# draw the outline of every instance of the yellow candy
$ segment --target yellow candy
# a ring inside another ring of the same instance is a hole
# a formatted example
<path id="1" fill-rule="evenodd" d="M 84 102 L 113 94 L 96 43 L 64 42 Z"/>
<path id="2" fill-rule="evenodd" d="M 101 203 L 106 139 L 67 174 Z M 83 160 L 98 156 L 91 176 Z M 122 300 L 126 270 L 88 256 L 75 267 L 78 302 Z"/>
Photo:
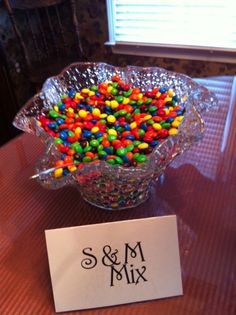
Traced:
<path id="1" fill-rule="evenodd" d="M 83 93 L 87 94 L 91 91 L 89 89 L 85 88 L 80 91 Z"/>
<path id="2" fill-rule="evenodd" d="M 131 129 L 135 129 L 137 127 L 137 123 L 135 121 L 131 123 L 130 122 L 130 127 Z"/>
<path id="3" fill-rule="evenodd" d="M 100 109 L 96 108 L 94 108 L 92 112 L 93 115 L 96 116 L 100 117 L 101 113 Z"/>
<path id="4" fill-rule="evenodd" d="M 156 95 L 157 98 L 159 98 L 161 94 L 159 91 Z"/>
<path id="5" fill-rule="evenodd" d="M 79 117 L 84 118 L 87 116 L 88 112 L 82 109 L 80 111 L 79 109 L 78 115 L 79 113 Z"/>
<path id="6" fill-rule="evenodd" d="M 107 114 L 106 113 L 102 113 L 100 116 L 101 120 L 102 119 L 107 117 Z"/>
<path id="7" fill-rule="evenodd" d="M 172 123 L 172 125 L 171 123 L 172 127 L 178 128 L 180 124 L 180 122 L 179 121 L 175 119 Z"/>
<path id="8" fill-rule="evenodd" d="M 142 120 L 145 121 L 146 121 L 152 118 L 152 116 L 151 115 L 147 115 L 143 117 Z"/>
<path id="9" fill-rule="evenodd" d="M 111 108 L 114 109 L 118 107 L 119 105 L 119 104 L 116 100 L 112 100 L 110 103 Z"/>
<path id="10" fill-rule="evenodd" d="M 107 121 L 110 123 L 114 123 L 116 121 L 116 117 L 112 115 L 108 115 L 107 117 Z"/>
<path id="11" fill-rule="evenodd" d="M 79 99 L 83 99 L 83 95 L 82 97 L 80 93 L 76 93 L 75 96 L 75 98 Z"/>
<path id="12" fill-rule="evenodd" d="M 174 107 L 170 106 L 169 107 L 169 111 L 173 111 Z"/>
<path id="13" fill-rule="evenodd" d="M 74 165 L 70 165 L 69 167 L 68 165 L 68 170 L 71 172 L 73 172 L 77 170 L 76 166 Z"/>
<path id="14" fill-rule="evenodd" d="M 128 104 L 130 101 L 130 99 L 128 98 L 124 98 L 122 103 L 124 104 Z"/>
<path id="15" fill-rule="evenodd" d="M 59 110 L 58 106 L 55 105 L 54 107 L 54 111 L 59 112 Z"/>
<path id="16" fill-rule="evenodd" d="M 107 100 L 106 99 L 105 103 L 108 107 L 109 106 L 111 105 L 111 101 Z"/>
<path id="17" fill-rule="evenodd" d="M 99 131 L 99 127 L 95 126 L 91 129 L 92 134 L 93 133 L 97 133 Z"/>
<path id="18" fill-rule="evenodd" d="M 168 110 L 170 109 L 165 108 L 163 109 L 166 115 L 168 115 L 170 111 Z"/>
<path id="19" fill-rule="evenodd" d="M 91 96 L 95 95 L 95 92 L 93 91 L 89 91 L 88 95 Z"/>
<path id="20" fill-rule="evenodd" d="M 57 178 L 62 176 L 63 174 L 63 168 L 57 168 L 54 172 L 54 177 L 56 177 Z"/>
<path id="21" fill-rule="evenodd" d="M 109 135 L 113 135 L 117 136 L 117 131 L 114 129 L 109 129 L 108 132 Z"/>
<path id="22" fill-rule="evenodd" d="M 161 130 L 162 128 L 162 127 L 159 123 L 155 123 L 151 126 L 156 130 Z"/>
<path id="23" fill-rule="evenodd" d="M 183 120 L 184 116 L 177 116 L 175 119 L 180 122 Z"/>
<path id="24" fill-rule="evenodd" d="M 165 103 L 172 101 L 172 98 L 170 97 L 166 97 L 164 100 Z"/>
<path id="25" fill-rule="evenodd" d="M 110 93 L 113 88 L 114 87 L 110 86 L 107 88 L 107 92 Z"/>
<path id="26" fill-rule="evenodd" d="M 77 136 L 81 134 L 82 132 L 81 128 L 79 127 L 77 127 L 74 131 L 75 135 Z"/>
<path id="27" fill-rule="evenodd" d="M 67 112 L 68 110 L 68 113 L 74 113 L 74 109 L 72 108 L 68 108 Z"/>
<path id="28" fill-rule="evenodd" d="M 178 134 L 178 130 L 175 128 L 170 128 L 169 131 L 169 135 L 177 135 Z"/>
<path id="29" fill-rule="evenodd" d="M 149 145 L 148 143 L 142 143 L 138 145 L 138 148 L 141 149 L 146 149 L 150 146 Z"/>
<path id="30" fill-rule="evenodd" d="M 170 97 L 174 96 L 174 91 L 170 89 L 170 91 L 169 89 L 167 93 L 169 97 Z"/>
<path id="31" fill-rule="evenodd" d="M 143 93 L 139 93 L 138 96 L 139 99 L 142 99 L 143 97 Z"/>

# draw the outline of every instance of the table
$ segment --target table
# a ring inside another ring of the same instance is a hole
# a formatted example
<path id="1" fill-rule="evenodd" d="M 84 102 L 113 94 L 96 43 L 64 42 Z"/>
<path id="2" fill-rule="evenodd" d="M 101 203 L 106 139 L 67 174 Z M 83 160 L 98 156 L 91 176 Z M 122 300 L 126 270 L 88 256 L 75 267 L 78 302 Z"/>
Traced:
<path id="1" fill-rule="evenodd" d="M 236 314 L 236 161 L 236 77 L 225 76 L 199 79 L 199 82 L 215 92 L 219 100 L 219 109 L 208 112 L 203 116 L 206 122 L 206 134 L 202 141 L 172 163 L 154 187 L 148 201 L 135 209 L 124 210 L 116 212 L 101 210 L 84 202 L 75 188 L 68 187 L 57 190 L 45 190 L 34 180 L 28 179 L 34 172 L 34 165 L 44 149 L 39 139 L 31 135 L 23 134 L 0 148 L 0 194 L 1 198 L 0 217 L 0 315 L 17 314 L 54 314 L 53 298 L 48 264 L 44 231 L 50 229 L 163 215 L 177 214 L 183 286 L 184 296 L 111 307 L 75 312 L 67 314 L 106 315 L 121 314 L 150 315 L 155 314 L 170 315 L 231 315 Z"/>

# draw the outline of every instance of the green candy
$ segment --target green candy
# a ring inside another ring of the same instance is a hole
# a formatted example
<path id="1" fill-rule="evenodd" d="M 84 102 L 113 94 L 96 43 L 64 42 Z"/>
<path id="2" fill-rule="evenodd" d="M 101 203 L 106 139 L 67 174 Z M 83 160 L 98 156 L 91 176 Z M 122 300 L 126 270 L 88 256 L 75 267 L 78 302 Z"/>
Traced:
<path id="1" fill-rule="evenodd" d="M 104 119 L 100 119 L 99 122 L 101 124 L 106 125 L 106 120 Z"/>
<path id="2" fill-rule="evenodd" d="M 58 118 L 59 116 L 59 115 L 56 111 L 52 110 L 49 111 L 49 116 L 53 118 Z"/>
<path id="3" fill-rule="evenodd" d="M 125 116 L 126 120 L 129 120 L 131 117 L 131 113 L 127 113 Z"/>
<path id="4" fill-rule="evenodd" d="M 119 156 L 124 156 L 127 152 L 126 148 L 119 148 L 116 150 L 116 154 Z"/>
<path id="5" fill-rule="evenodd" d="M 127 152 L 130 152 L 134 149 L 134 145 L 132 144 L 128 145 L 126 148 Z"/>
<path id="6" fill-rule="evenodd" d="M 68 95 L 67 94 L 63 94 L 61 97 L 62 100 L 68 97 Z"/>
<path id="7" fill-rule="evenodd" d="M 123 132 L 124 130 L 124 128 L 120 126 L 121 127 L 119 127 L 115 129 L 119 132 Z"/>
<path id="8" fill-rule="evenodd" d="M 147 121 L 148 126 L 149 125 L 153 125 L 154 124 L 154 120 L 150 119 Z"/>
<path id="9" fill-rule="evenodd" d="M 106 160 L 107 162 L 108 163 L 112 165 L 115 165 L 116 163 L 114 159 L 110 159 Z"/>
<path id="10" fill-rule="evenodd" d="M 148 110 L 150 113 L 157 111 L 157 107 L 155 106 L 150 106 Z"/>
<path id="11" fill-rule="evenodd" d="M 136 162 L 140 154 L 138 153 L 134 153 L 133 158 Z"/>
<path id="12" fill-rule="evenodd" d="M 138 100 L 137 103 L 138 107 L 139 106 L 143 104 L 143 101 L 142 100 Z"/>
<path id="13" fill-rule="evenodd" d="M 136 101 L 134 100 L 130 100 L 129 104 L 133 106 L 136 105 Z"/>
<path id="14" fill-rule="evenodd" d="M 120 95 L 116 97 L 116 101 L 119 103 L 122 103 L 124 99 L 125 98 L 121 95 Z"/>
<path id="15" fill-rule="evenodd" d="M 123 159 L 118 156 L 115 157 L 115 162 L 118 164 L 122 165 L 124 162 L 125 161 L 121 160 Z"/>
<path id="16" fill-rule="evenodd" d="M 73 149 L 78 153 L 82 154 L 83 153 L 83 149 L 81 145 L 77 142 L 73 144 Z"/>
<path id="17" fill-rule="evenodd" d="M 100 144 L 99 144 L 97 148 L 97 150 L 98 152 L 103 150 L 104 146 Z"/>
<path id="18" fill-rule="evenodd" d="M 97 147 L 99 144 L 98 140 L 94 139 L 90 141 L 90 145 L 93 147 Z"/>
<path id="19" fill-rule="evenodd" d="M 152 98 L 147 98 L 146 102 L 144 103 L 147 105 L 151 104 L 152 100 Z"/>
<path id="20" fill-rule="evenodd" d="M 123 92 L 123 95 L 126 97 L 130 96 L 132 93 L 132 89 L 128 89 L 130 90 Z"/>
<path id="21" fill-rule="evenodd" d="M 144 136 L 146 132 L 142 129 L 139 129 L 138 132 L 139 136 L 142 137 Z"/>
<path id="22" fill-rule="evenodd" d="M 141 154 L 137 157 L 136 161 L 139 163 L 143 163 L 147 161 L 147 159 L 146 155 L 142 154 Z"/>
<path id="23" fill-rule="evenodd" d="M 75 136 L 74 132 L 70 131 L 68 133 L 69 138 L 70 137 L 74 137 Z"/>
<path id="24" fill-rule="evenodd" d="M 99 157 L 104 158 L 106 158 L 108 154 L 103 150 L 102 150 L 98 152 Z"/>
<path id="25" fill-rule="evenodd" d="M 127 111 L 123 109 L 122 108 L 119 112 L 120 117 L 121 116 L 125 116 L 127 113 Z"/>
<path id="26" fill-rule="evenodd" d="M 134 140 L 133 143 L 133 144 L 135 147 L 139 145 L 139 144 L 142 142 L 138 140 Z"/>
<path id="27" fill-rule="evenodd" d="M 118 94 L 118 90 L 116 88 L 112 88 L 111 93 L 113 95 L 117 95 Z"/>
<path id="28" fill-rule="evenodd" d="M 134 114 L 139 114 L 140 113 L 140 109 L 135 109 L 134 112 Z"/>
<path id="29" fill-rule="evenodd" d="M 166 122 L 162 124 L 162 127 L 165 129 L 170 129 L 171 128 L 171 124 Z"/>
<path id="30" fill-rule="evenodd" d="M 90 90 L 95 92 L 98 91 L 98 86 L 94 85 L 90 87 Z"/>
<path id="31" fill-rule="evenodd" d="M 92 150 L 92 146 L 91 145 L 87 145 L 89 146 L 86 146 L 83 150 L 84 153 L 88 152 Z"/>
<path id="32" fill-rule="evenodd" d="M 113 88 L 117 88 L 118 86 L 118 82 L 113 82 L 112 85 Z"/>
<path id="33" fill-rule="evenodd" d="M 109 135 L 107 139 L 108 139 L 109 142 L 111 142 L 117 139 L 117 136 L 115 135 Z"/>
<path id="34" fill-rule="evenodd" d="M 63 142 L 63 140 L 59 138 L 56 138 L 54 141 L 54 143 L 55 145 L 60 144 L 64 143 Z"/>
<path id="35" fill-rule="evenodd" d="M 82 160 L 84 162 L 91 162 L 92 160 L 90 157 L 86 156 L 84 156 Z"/>

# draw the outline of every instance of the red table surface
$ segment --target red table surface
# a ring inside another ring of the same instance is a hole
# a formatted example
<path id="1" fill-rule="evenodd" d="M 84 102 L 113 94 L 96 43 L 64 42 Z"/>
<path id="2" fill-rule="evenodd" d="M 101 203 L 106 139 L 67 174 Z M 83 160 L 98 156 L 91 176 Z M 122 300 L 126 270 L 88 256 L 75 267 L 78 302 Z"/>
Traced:
<path id="1" fill-rule="evenodd" d="M 220 109 L 207 112 L 204 116 L 206 123 L 206 135 L 200 143 L 178 158 L 166 169 L 165 173 L 155 185 L 147 202 L 136 208 L 115 212 L 101 210 L 84 202 L 74 187 L 68 187 L 53 191 L 44 189 L 34 180 L 28 180 L 33 173 L 36 161 L 42 155 L 44 148 L 39 139 L 33 135 L 23 134 L 0 148 L 0 296 L 0 314 L 55 314 L 47 255 L 44 231 L 50 229 L 172 214 L 177 214 L 183 286 L 184 294 L 183 296 L 110 307 L 67 313 L 71 314 L 93 314 L 106 315 L 125 314 L 198 315 L 236 315 L 236 309 L 236 153 L 236 107 L 236 77 L 215 77 L 197 80 L 214 92 L 219 100 Z"/>

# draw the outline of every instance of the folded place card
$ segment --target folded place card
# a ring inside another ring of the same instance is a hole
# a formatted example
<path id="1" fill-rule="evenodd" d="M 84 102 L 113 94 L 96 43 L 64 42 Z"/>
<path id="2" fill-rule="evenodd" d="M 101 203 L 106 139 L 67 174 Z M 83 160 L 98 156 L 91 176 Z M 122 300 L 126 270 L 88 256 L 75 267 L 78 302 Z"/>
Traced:
<path id="1" fill-rule="evenodd" d="M 49 230 L 45 230 L 50 271 L 56 312 L 101 307 L 168 297 L 182 295 L 182 284 L 177 230 L 176 215 L 166 216 L 99 224 Z"/>

